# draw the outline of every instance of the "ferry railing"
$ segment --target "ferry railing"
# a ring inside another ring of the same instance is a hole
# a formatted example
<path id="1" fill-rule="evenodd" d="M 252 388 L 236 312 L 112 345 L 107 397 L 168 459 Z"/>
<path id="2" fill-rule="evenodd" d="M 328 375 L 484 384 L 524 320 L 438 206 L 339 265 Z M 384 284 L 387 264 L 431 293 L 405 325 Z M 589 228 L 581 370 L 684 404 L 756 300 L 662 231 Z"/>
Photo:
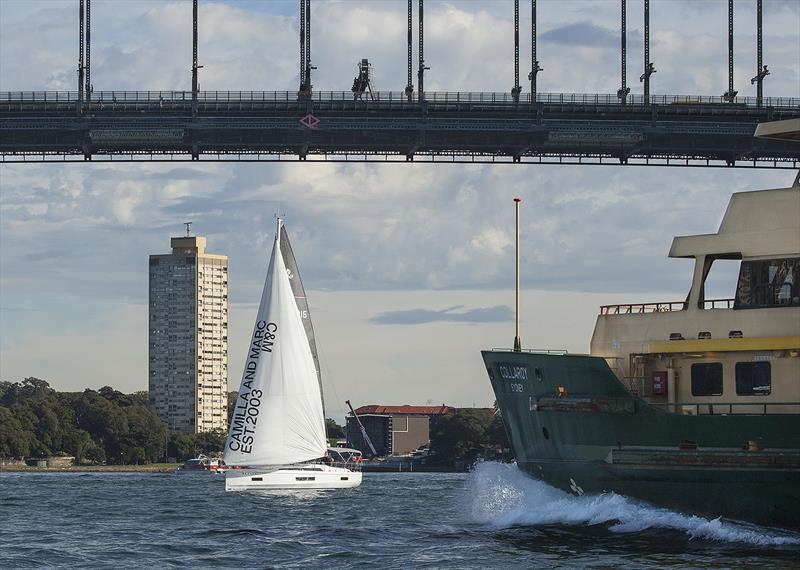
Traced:
<path id="1" fill-rule="evenodd" d="M 600 315 L 606 315 L 633 314 L 639 314 L 665 312 L 681 311 L 687 309 L 687 304 L 684 300 L 683 302 L 632 303 L 630 304 L 623 304 L 605 305 L 600 307 Z M 729 299 L 715 299 L 703 301 L 703 309 L 720 309 L 718 308 L 730 309 L 734 307 L 735 299 L 731 298 Z"/>
<path id="2" fill-rule="evenodd" d="M 734 307 L 735 299 L 731 298 L 732 299 L 721 299 L 707 300 L 703 301 L 703 309 L 712 309 L 721 308 L 730 309 Z"/>
<path id="3" fill-rule="evenodd" d="M 646 397 L 650 394 L 646 394 L 645 389 L 647 385 L 645 377 L 639 376 L 625 376 L 624 380 L 629 390 L 633 394 L 640 397 Z"/>
<path id="4" fill-rule="evenodd" d="M 600 315 L 606 315 L 633 314 L 638 314 L 679 311 L 686 310 L 688 304 L 685 302 L 669 302 L 624 304 L 606 305 L 600 307 Z"/>
<path id="5" fill-rule="evenodd" d="M 779 414 L 800 414 L 800 402 L 676 402 L 672 403 L 666 402 L 647 402 L 652 406 L 670 412 L 685 415 L 756 415 Z"/>

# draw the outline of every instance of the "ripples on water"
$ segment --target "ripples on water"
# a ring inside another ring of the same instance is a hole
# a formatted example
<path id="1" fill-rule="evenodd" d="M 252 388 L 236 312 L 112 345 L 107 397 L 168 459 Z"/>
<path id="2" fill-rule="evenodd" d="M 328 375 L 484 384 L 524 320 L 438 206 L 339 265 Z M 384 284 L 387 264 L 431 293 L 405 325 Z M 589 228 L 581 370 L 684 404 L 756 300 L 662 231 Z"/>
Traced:
<path id="1" fill-rule="evenodd" d="M 361 488 L 328 492 L 225 493 L 223 477 L 204 474 L 161 475 L 139 474 L 0 473 L 0 567 L 90 567 L 173 566 L 231 568 L 270 567 L 412 567 L 416 568 L 559 567 L 797 567 L 800 563 L 800 534 L 740 523 L 689 516 L 653 507 L 614 494 L 574 497 L 524 475 L 513 466 L 486 462 L 469 474 L 366 474 Z"/>

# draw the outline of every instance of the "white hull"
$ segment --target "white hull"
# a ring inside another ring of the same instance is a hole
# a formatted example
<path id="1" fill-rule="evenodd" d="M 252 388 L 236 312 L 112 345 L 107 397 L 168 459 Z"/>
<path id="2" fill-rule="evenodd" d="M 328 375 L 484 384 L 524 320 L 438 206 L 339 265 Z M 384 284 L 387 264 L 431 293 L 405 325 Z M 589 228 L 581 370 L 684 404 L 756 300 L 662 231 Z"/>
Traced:
<path id="1" fill-rule="evenodd" d="M 256 490 L 300 489 L 334 489 L 351 488 L 359 486 L 362 480 L 362 473 L 358 471 L 352 471 L 346 468 L 315 464 L 306 466 L 268 468 L 258 469 L 228 469 L 225 474 L 225 491 Z"/>

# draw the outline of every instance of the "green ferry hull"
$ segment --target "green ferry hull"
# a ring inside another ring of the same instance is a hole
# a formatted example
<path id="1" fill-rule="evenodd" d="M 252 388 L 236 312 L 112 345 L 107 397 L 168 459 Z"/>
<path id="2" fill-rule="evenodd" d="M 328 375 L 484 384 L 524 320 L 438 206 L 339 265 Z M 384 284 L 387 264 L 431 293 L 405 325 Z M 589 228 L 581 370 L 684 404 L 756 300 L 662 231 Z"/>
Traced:
<path id="1" fill-rule="evenodd" d="M 800 414 L 714 414 L 684 415 L 657 408 L 630 393 L 600 357 L 504 351 L 483 351 L 483 357 L 519 468 L 554 486 L 576 494 L 614 492 L 662 506 L 711 517 L 717 516 L 775 526 L 800 528 Z"/>

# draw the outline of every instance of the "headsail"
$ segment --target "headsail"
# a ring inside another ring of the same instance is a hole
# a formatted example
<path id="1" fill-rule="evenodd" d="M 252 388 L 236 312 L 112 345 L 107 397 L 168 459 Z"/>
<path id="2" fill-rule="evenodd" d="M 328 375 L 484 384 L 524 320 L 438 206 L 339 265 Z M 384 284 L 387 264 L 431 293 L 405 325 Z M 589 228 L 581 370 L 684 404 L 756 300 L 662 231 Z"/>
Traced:
<path id="1" fill-rule="evenodd" d="M 224 459 L 227 464 L 256 466 L 289 464 L 322 457 L 326 451 L 325 427 L 319 382 L 309 344 L 294 296 L 281 251 L 280 229 L 275 241 L 253 333 L 249 344 L 245 366 L 224 452 Z"/>
<path id="2" fill-rule="evenodd" d="M 307 299 L 298 268 L 288 236 L 285 226 L 282 225 L 280 231 L 280 247 L 286 267 L 287 272 L 300 316 L 302 320 L 314 362 L 322 397 L 324 412 L 324 393 L 321 378 L 320 365 L 316 345 L 314 331 Z"/>

